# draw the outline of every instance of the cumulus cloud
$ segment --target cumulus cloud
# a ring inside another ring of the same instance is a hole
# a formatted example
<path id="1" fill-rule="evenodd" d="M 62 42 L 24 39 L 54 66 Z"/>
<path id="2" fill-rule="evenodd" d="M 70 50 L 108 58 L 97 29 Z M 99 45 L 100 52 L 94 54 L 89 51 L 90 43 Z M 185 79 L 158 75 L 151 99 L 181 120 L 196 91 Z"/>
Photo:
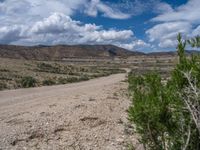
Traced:
<path id="1" fill-rule="evenodd" d="M 41 34 L 50 33 L 55 33 L 55 34 L 64 32 L 68 30 L 69 31 L 73 31 L 73 28 L 75 28 L 79 22 L 75 21 L 73 21 L 70 17 L 65 15 L 61 13 L 55 13 L 53 14 L 47 18 L 46 18 L 41 21 L 36 22 L 31 29 L 31 33 Z"/>
<path id="2" fill-rule="evenodd" d="M 55 35 L 55 39 L 51 42 L 56 43 L 61 42 L 75 44 L 79 43 L 77 44 L 92 43 L 90 44 L 99 43 L 109 43 L 118 41 L 122 41 L 130 38 L 133 36 L 133 32 L 130 30 L 123 30 L 119 31 L 111 29 L 109 30 L 105 30 L 100 26 L 98 26 L 94 24 L 82 24 L 81 22 L 73 20 L 70 17 L 60 13 L 55 13 L 50 16 L 42 21 L 36 22 L 30 30 L 30 33 L 34 34 L 36 36 L 39 34 L 47 35 L 44 37 L 48 38 L 48 35 Z M 64 38 L 59 38 L 62 40 L 57 41 L 57 36 L 60 36 Z"/>
<path id="3" fill-rule="evenodd" d="M 70 16 L 77 12 L 85 12 L 85 14 L 92 16 L 97 16 L 98 12 L 99 12 L 104 15 L 102 15 L 102 16 L 115 19 L 126 19 L 132 16 L 131 15 L 122 12 L 116 8 L 112 8 L 108 5 L 103 2 L 99 0 L 55 0 L 23 0 L 6 0 L 4 1 L 0 1 L 0 21 L 1 19 L 0 25 L 4 22 L 15 24 L 19 22 L 33 22 L 48 16 L 53 12 L 63 13 L 64 14 Z"/>
<path id="4" fill-rule="evenodd" d="M 79 21 L 74 20 L 70 17 L 78 11 L 83 12 L 88 15 L 93 16 L 101 15 L 108 18 L 117 19 L 126 19 L 131 17 L 132 13 L 123 13 L 119 7 L 114 6 L 109 2 L 107 3 L 100 0 L 55 0 L 33 0 L 35 1 L 29 0 L 3 0 L 5 1 L 0 0 L 0 43 L 3 44 L 19 44 L 24 45 L 47 44 L 49 45 L 54 44 L 113 44 L 118 45 L 127 44 L 131 41 L 136 40 L 134 36 L 133 31 L 129 30 L 125 30 L 109 29 L 105 30 L 103 26 L 89 23 L 85 24 Z M 135 43 L 132 42 L 129 47 L 129 49 L 135 48 Z"/>
<path id="5" fill-rule="evenodd" d="M 96 16 L 99 14 L 102 16 L 114 19 L 124 19 L 128 18 L 132 15 L 121 12 L 117 7 L 111 7 L 106 3 L 99 0 L 47 0 L 19 0 L 0 0 L 0 44 L 14 44 L 27 45 L 46 44 L 50 45 L 57 44 L 113 44 L 118 45 L 127 43 L 135 39 L 133 31 L 129 30 L 106 29 L 106 31 L 103 26 L 89 23 L 85 24 L 79 21 L 72 19 L 73 14 L 79 11 L 91 16 Z"/>
<path id="6" fill-rule="evenodd" d="M 126 19 L 150 9 L 153 4 L 154 8 L 159 0 L 146 0 L 142 1 L 138 0 L 119 0 L 117 3 L 115 2 L 99 0 L 33 0 L 0 0 L 0 43 L 7 44 L 17 44 L 26 45 L 47 44 L 49 45 L 54 44 L 112 44 L 132 50 L 139 50 L 143 47 L 150 47 L 150 45 L 144 41 L 136 38 L 132 30 L 121 29 L 121 30 L 105 28 L 103 26 L 89 23 L 85 24 L 79 21 L 72 19 L 77 12 L 84 13 L 81 15 L 97 16 L 101 16 L 114 19 Z M 155 11 L 161 15 L 165 12 L 174 12 L 175 10 L 165 3 L 160 3 L 159 8 Z M 149 30 L 147 33 L 151 39 L 158 41 L 155 34 Z M 198 34 L 199 30 L 198 27 L 194 32 L 194 34 Z M 154 28 L 154 30 L 158 30 L 158 28 Z M 169 41 L 165 43 L 170 43 Z"/>
<path id="7" fill-rule="evenodd" d="M 145 42 L 142 40 L 135 40 L 129 43 L 118 44 L 118 46 L 122 47 L 126 49 L 131 50 L 135 49 L 140 50 L 142 47 L 142 49 L 146 48 L 150 48 L 152 46 L 150 44 Z"/>
<path id="8" fill-rule="evenodd" d="M 174 9 L 167 4 L 161 3 L 159 4 L 159 8 L 163 11 L 158 11 L 159 15 L 150 20 L 157 23 L 156 25 L 146 31 L 147 36 L 149 37 L 149 41 L 152 42 L 156 42 L 159 47 L 166 48 L 175 48 L 176 42 L 176 37 L 178 33 L 181 33 L 189 38 L 189 37 L 200 34 L 199 30 L 200 30 L 199 26 L 197 27 L 195 26 L 200 25 L 200 10 L 199 12 L 200 5 L 199 0 L 190 0 L 185 4 L 178 7 Z"/>
<path id="9" fill-rule="evenodd" d="M 61 13 L 54 13 L 46 18 L 31 25 L 16 26 L 16 25 L 8 27 L 6 26 L 0 28 L 0 41 L 4 43 L 33 45 L 38 44 L 110 44 L 123 43 L 133 38 L 134 34 L 131 30 L 117 30 L 111 29 L 105 30 L 102 26 L 98 26 L 94 24 L 84 24 L 79 21 L 72 20 L 74 19 Z"/>
<path id="10" fill-rule="evenodd" d="M 167 23 L 163 23 L 156 25 L 150 29 L 146 31 L 147 36 L 148 35 L 150 42 L 157 42 L 159 43 L 159 47 L 166 48 L 174 47 L 176 45 L 176 41 L 177 33 L 181 33 L 186 34 L 190 32 L 191 30 L 191 24 L 187 22 L 165 22 Z"/>
<path id="11" fill-rule="evenodd" d="M 13 25 L 15 26 L 10 26 L 0 27 L 0 44 L 9 43 L 16 41 L 21 38 L 22 34 L 21 31 L 22 33 L 22 28 L 19 26 Z"/>
<path id="12" fill-rule="evenodd" d="M 21 24 L 32 24 L 36 22 L 37 21 L 49 16 L 54 12 L 62 13 L 66 15 L 70 16 L 76 13 L 77 10 L 82 10 L 84 5 L 87 1 L 88 0 L 55 0 L 19 0 L 6 0 L 2 2 L 0 2 L 0 26 L 20 25 Z"/>

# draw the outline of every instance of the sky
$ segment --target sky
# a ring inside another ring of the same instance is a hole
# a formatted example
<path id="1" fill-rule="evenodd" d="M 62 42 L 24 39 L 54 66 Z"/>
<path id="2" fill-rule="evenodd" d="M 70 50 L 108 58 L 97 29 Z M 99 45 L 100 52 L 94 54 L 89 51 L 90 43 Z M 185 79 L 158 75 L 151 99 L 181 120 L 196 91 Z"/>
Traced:
<path id="1" fill-rule="evenodd" d="M 176 49 L 176 35 L 181 32 L 185 39 L 200 35 L 200 0 L 0 0 L 0 44 L 29 45 L 50 45 L 65 44 L 69 45 L 86 44 L 112 44 L 133 51 L 149 52 L 160 51 L 172 51 Z"/>

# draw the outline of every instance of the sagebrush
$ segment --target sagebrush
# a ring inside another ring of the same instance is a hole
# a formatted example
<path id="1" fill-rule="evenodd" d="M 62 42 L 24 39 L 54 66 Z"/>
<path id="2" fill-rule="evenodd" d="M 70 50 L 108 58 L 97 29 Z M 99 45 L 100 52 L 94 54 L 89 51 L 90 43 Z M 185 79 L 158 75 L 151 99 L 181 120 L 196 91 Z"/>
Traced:
<path id="1" fill-rule="evenodd" d="M 180 33 L 177 38 L 178 42 L 177 51 L 178 49 L 179 62 L 176 67 L 172 72 L 169 80 L 163 83 L 159 73 L 148 73 L 144 75 L 134 75 L 134 73 L 129 74 L 129 90 L 132 96 L 132 104 L 128 111 L 129 115 L 129 119 L 136 127 L 136 131 L 141 136 L 140 141 L 144 146 L 145 149 L 154 150 L 200 150 L 200 133 L 199 129 L 200 107 L 200 99 L 199 95 L 200 83 L 200 56 L 192 56 L 188 58 L 185 53 L 185 49 L 188 43 L 194 46 L 198 46 L 199 43 L 194 42 L 199 42 L 198 38 L 186 41 L 187 40 L 182 40 Z"/>

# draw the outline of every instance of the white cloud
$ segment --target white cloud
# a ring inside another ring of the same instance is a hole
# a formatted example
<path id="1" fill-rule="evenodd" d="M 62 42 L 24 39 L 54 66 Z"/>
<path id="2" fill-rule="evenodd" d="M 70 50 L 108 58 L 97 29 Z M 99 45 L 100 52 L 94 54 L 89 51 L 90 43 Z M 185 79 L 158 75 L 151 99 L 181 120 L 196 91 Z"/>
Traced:
<path id="1" fill-rule="evenodd" d="M 138 50 L 146 48 L 150 48 L 151 46 L 151 45 L 147 43 L 142 40 L 135 40 L 129 43 L 118 44 L 118 46 L 122 47 L 129 50 Z"/>
<path id="2" fill-rule="evenodd" d="M 19 0 L 6 0 L 4 1 L 0 1 L 0 44 L 17 44 L 24 45 L 47 44 L 49 45 L 54 44 L 108 44 L 123 43 L 126 41 L 133 39 L 134 35 L 131 30 L 125 30 L 109 29 L 105 30 L 101 25 L 99 26 L 95 24 L 83 24 L 82 22 L 78 21 L 72 19 L 71 16 L 78 11 L 83 12 L 88 9 L 87 13 L 94 16 L 100 13 L 104 16 L 109 18 L 120 19 L 130 18 L 129 14 L 122 13 L 119 9 L 110 7 L 105 3 L 99 0 L 55 0 Z"/>
<path id="3" fill-rule="evenodd" d="M 85 24 L 79 21 L 72 19 L 72 16 L 76 14 L 77 12 L 92 16 L 101 16 L 114 19 L 125 19 L 129 18 L 134 15 L 143 12 L 152 2 L 157 0 L 149 0 L 147 4 L 142 3 L 138 0 L 129 1 L 129 0 L 125 3 L 126 0 L 119 2 L 120 3 L 98 0 L 19 0 L 0 0 L 0 44 L 19 44 L 24 45 L 47 44 L 49 45 L 54 44 L 111 44 L 120 45 L 129 49 L 134 49 L 144 47 L 148 45 L 148 44 L 141 40 L 137 39 L 134 35 L 132 30 L 127 30 L 123 29 L 119 30 L 111 28 L 106 29 L 105 30 L 103 26 L 89 23 Z"/>
<path id="4" fill-rule="evenodd" d="M 86 6 L 85 13 L 91 16 L 96 17 L 100 12 L 102 15 L 102 16 L 115 19 L 126 19 L 131 17 L 134 16 L 142 14 L 144 12 L 148 11 L 152 11 L 152 9 L 156 8 L 156 10 L 156 12 L 159 12 L 164 10 L 168 10 L 170 9 L 170 5 L 168 5 L 165 3 L 160 3 L 160 0 L 119 0 L 116 2 L 108 2 L 110 1 L 103 2 L 103 0 L 88 0 L 92 2 L 88 4 L 87 2 Z M 158 7 L 158 3 L 160 4 Z M 159 9 L 157 9 L 158 8 L 159 6 Z"/>
<path id="5" fill-rule="evenodd" d="M 200 28 L 197 27 L 195 30 L 195 26 L 200 25 L 200 14 L 199 7 L 200 9 L 200 4 L 199 0 L 190 0 L 185 4 L 173 9 L 167 4 L 160 3 L 160 9 L 163 11 L 158 11 L 159 15 L 150 20 L 152 21 L 158 23 L 151 28 L 146 31 L 147 36 L 149 37 L 149 41 L 152 42 L 157 43 L 158 46 L 162 48 L 175 48 L 176 44 L 177 44 L 176 39 L 176 37 L 178 33 L 182 33 L 185 37 L 189 37 L 200 34 Z"/>
<path id="6" fill-rule="evenodd" d="M 120 41 L 118 42 L 122 42 L 126 40 L 131 38 L 133 34 L 133 32 L 129 30 L 115 31 L 117 30 L 99 30 L 101 31 L 87 32 L 80 33 L 82 34 L 82 38 L 80 40 L 81 42 L 86 43 L 90 42 L 93 43 L 97 43 L 104 44 L 102 43 L 110 44 Z"/>
<path id="7" fill-rule="evenodd" d="M 4 43 L 17 44 L 33 45 L 38 44 L 90 44 L 109 44 L 124 43 L 128 40 L 133 39 L 134 33 L 130 30 L 117 30 L 111 29 L 105 30 L 102 26 L 98 26 L 94 24 L 84 24 L 78 21 L 71 19 L 72 18 L 61 13 L 54 13 L 46 18 L 31 25 L 16 26 L 16 25 L 8 27 L 6 26 L 0 28 L 0 41 Z"/>
<path id="8" fill-rule="evenodd" d="M 91 1 L 90 5 L 86 6 L 88 8 L 85 11 L 85 13 L 91 16 L 95 17 L 99 14 L 97 13 L 100 12 L 104 14 L 102 15 L 109 18 L 118 19 L 126 19 L 131 17 L 131 15 L 129 14 L 124 13 L 119 10 L 115 9 L 112 8 L 105 4 L 99 0 L 91 0 Z"/>
<path id="9" fill-rule="evenodd" d="M 200 35 L 200 25 L 194 29 L 192 33 L 193 37 L 194 36 Z"/>
<path id="10" fill-rule="evenodd" d="M 161 13 L 169 13 L 173 12 L 173 9 L 169 4 L 162 2 L 158 3 L 155 5 L 155 12 L 160 14 Z"/>
<path id="11" fill-rule="evenodd" d="M 46 18 L 41 21 L 36 22 L 31 29 L 32 34 L 33 33 L 42 34 L 49 33 L 53 33 L 51 34 L 56 33 L 54 34 L 65 32 L 67 30 L 73 31 L 73 27 L 74 29 L 79 22 L 75 21 L 73 21 L 70 17 L 65 15 L 61 13 L 55 13 L 53 14 L 47 18 Z"/>
<path id="12" fill-rule="evenodd" d="M 56 37 L 57 35 L 65 38 L 61 38 L 60 42 L 64 40 L 65 40 L 65 43 L 70 43 L 72 44 L 79 43 L 79 44 L 91 42 L 92 43 L 109 43 L 117 41 L 122 41 L 130 38 L 133 36 L 133 32 L 130 30 L 125 30 L 117 31 L 112 29 L 108 30 L 104 30 L 101 26 L 97 26 L 94 24 L 82 24 L 81 22 L 72 20 L 70 17 L 60 13 L 55 13 L 50 16 L 42 21 L 36 22 L 31 29 L 30 32 L 36 35 L 39 34 L 50 35 L 48 34 L 52 34 Z M 51 41 L 53 42 L 53 43 L 57 41 L 58 43 L 57 37 L 56 40 Z"/>
<path id="13" fill-rule="evenodd" d="M 160 43 L 158 45 L 159 47 L 164 48 L 168 48 L 175 47 L 177 43 L 178 42 L 174 39 L 167 39 L 160 41 Z"/>
<path id="14" fill-rule="evenodd" d="M 22 27 L 14 25 L 15 26 L 9 26 L 1 27 L 0 30 L 0 43 L 8 43 L 12 42 L 17 41 L 17 39 L 21 38 L 22 34 Z"/>
<path id="15" fill-rule="evenodd" d="M 15 17 L 19 17 L 19 18 L 27 20 L 27 18 L 31 18 L 31 19 L 48 17 L 52 12 L 56 12 L 63 13 L 70 16 L 74 14 L 76 11 L 82 12 L 84 9 L 86 13 L 91 16 L 97 16 L 98 12 L 102 13 L 104 17 L 106 17 L 116 19 L 126 19 L 132 16 L 131 15 L 122 12 L 118 9 L 109 7 L 108 5 L 104 3 L 99 0 L 47 0 L 6 0 L 2 2 L 0 2 L 0 11 L 3 15 L 0 19 L 5 19 L 9 17 L 12 18 L 11 20 Z"/>
<path id="16" fill-rule="evenodd" d="M 172 21 L 178 21 L 176 20 L 183 21 L 188 21 L 193 22 L 200 23 L 200 10 L 199 12 L 200 5 L 200 1 L 198 0 L 190 0 L 184 5 L 182 5 L 176 8 L 172 11 L 172 9 L 170 12 L 168 11 L 163 13 L 152 19 L 152 21 L 160 21 L 164 22 L 169 21 L 167 22 Z"/>
<path id="17" fill-rule="evenodd" d="M 0 26 L 18 24 L 31 24 L 48 16 L 55 12 L 62 13 L 69 16 L 73 15 L 77 10 L 82 10 L 84 6 L 88 1 L 86 0 L 37 0 L 6 0 L 2 2 L 0 2 L 0 17 L 1 23 L 0 21 Z"/>
<path id="18" fill-rule="evenodd" d="M 150 29 L 146 31 L 147 36 L 148 35 L 150 42 L 158 42 L 160 47 L 164 48 L 173 47 L 176 45 L 176 41 L 177 33 L 181 33 L 186 34 L 190 32 L 191 28 L 191 27 L 190 23 L 186 22 L 168 22 L 164 23 L 156 25 Z"/>

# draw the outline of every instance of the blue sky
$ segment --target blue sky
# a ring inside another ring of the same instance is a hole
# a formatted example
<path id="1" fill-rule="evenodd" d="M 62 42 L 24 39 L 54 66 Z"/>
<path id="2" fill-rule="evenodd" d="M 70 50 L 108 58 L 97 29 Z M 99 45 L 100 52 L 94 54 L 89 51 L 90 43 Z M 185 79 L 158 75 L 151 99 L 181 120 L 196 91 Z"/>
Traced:
<path id="1" fill-rule="evenodd" d="M 78 44 L 112 44 L 134 51 L 134 50 L 146 52 L 155 51 L 164 51 L 175 50 L 176 44 L 176 36 L 178 32 L 182 33 L 186 39 L 200 34 L 200 0 L 0 0 L 0 44 L 33 45 L 43 44 L 44 45 L 67 44 L 71 45 Z"/>

